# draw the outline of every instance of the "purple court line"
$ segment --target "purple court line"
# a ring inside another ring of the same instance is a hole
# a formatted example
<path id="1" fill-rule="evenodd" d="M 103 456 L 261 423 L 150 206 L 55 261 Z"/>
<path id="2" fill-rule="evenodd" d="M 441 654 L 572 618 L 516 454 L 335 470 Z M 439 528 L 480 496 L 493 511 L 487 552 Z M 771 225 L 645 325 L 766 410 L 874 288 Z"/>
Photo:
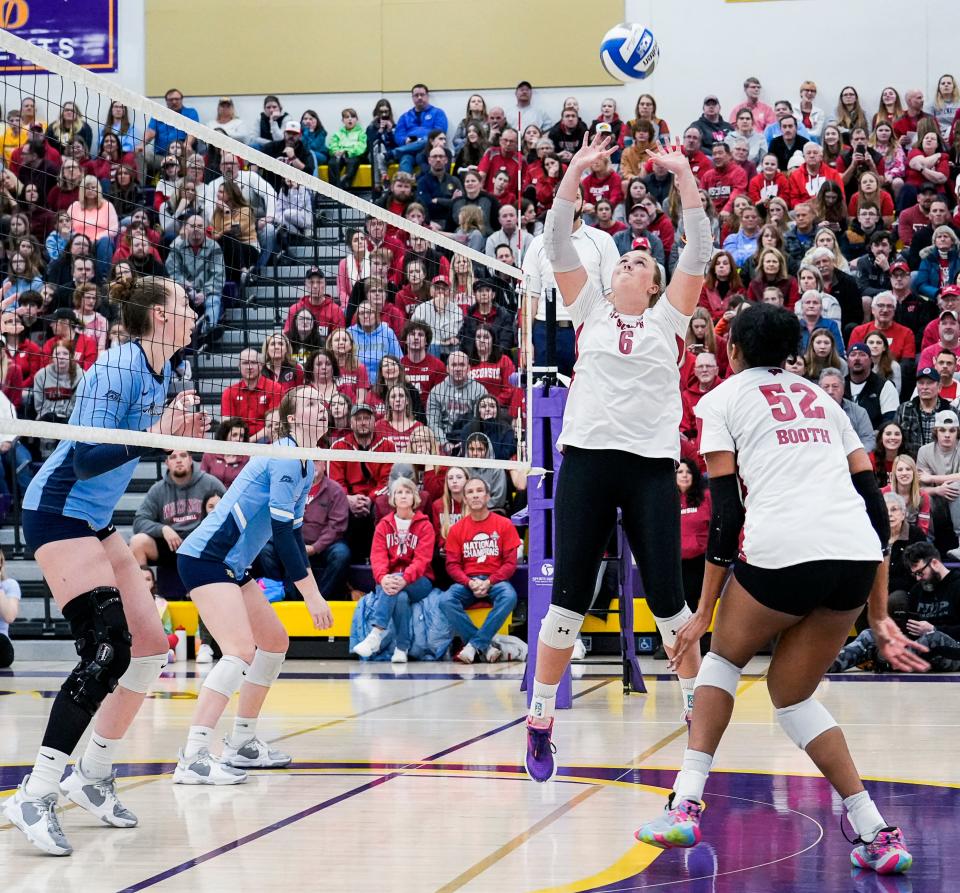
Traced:
<path id="1" fill-rule="evenodd" d="M 421 760 L 402 767 L 397 771 L 392 772 L 285 818 L 146 879 L 124 888 L 120 893 L 133 893 L 148 888 L 246 844 L 257 840 L 267 835 L 372 789 L 403 775 L 406 770 L 415 769 L 425 764 L 517 725 L 525 720 L 525 716 L 510 721 L 480 735 L 467 740 Z M 607 679 L 573 696 L 574 700 L 587 695 L 608 684 L 613 680 Z"/>

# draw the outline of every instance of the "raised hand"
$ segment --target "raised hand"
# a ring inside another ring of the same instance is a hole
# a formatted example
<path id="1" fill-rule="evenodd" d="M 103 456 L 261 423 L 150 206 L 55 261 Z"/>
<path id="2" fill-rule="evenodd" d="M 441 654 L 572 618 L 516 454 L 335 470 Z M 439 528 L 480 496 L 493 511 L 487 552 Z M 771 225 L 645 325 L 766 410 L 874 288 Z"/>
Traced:
<path id="1" fill-rule="evenodd" d="M 610 158 L 619 148 L 609 135 L 597 133 L 589 143 L 589 133 L 585 133 L 581 147 L 571 159 L 570 164 L 582 169 L 588 169 L 592 163 L 600 158 Z"/>
<path id="2" fill-rule="evenodd" d="M 646 153 L 649 157 L 672 173 L 678 175 L 684 172 L 691 172 L 689 161 L 682 151 L 682 144 L 679 139 L 672 144 L 665 146 L 657 146 L 647 149 Z"/>

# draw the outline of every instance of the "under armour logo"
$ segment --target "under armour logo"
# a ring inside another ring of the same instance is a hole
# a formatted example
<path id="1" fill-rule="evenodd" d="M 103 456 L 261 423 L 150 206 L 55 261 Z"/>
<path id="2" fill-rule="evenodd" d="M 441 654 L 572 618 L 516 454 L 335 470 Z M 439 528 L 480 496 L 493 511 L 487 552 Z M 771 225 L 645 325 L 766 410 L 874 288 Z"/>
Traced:
<path id="1" fill-rule="evenodd" d="M 561 627 L 558 627 L 557 632 L 562 634 L 569 635 L 569 634 L 571 630 L 570 628 L 565 629 Z"/>

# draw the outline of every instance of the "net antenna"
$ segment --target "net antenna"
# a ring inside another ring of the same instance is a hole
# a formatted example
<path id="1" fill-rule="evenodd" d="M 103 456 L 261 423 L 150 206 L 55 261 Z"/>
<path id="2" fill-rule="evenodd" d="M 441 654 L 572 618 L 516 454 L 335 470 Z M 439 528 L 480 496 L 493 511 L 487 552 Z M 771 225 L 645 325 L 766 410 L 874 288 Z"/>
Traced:
<path id="1" fill-rule="evenodd" d="M 522 276 L 520 270 L 472 248 L 446 234 L 428 228 L 326 182 L 306 169 L 299 169 L 208 126 L 186 118 L 178 112 L 44 50 L 6 31 L 0 31 L 0 48 L 5 69 L 3 108 L 21 107 L 25 98 L 34 99 L 38 118 L 45 114 L 52 123 L 71 102 L 86 118 L 93 133 L 90 157 L 97 161 L 99 134 L 113 102 L 123 103 L 140 142 L 135 151 L 140 185 L 145 185 L 142 138 L 148 121 L 159 122 L 207 146 L 256 166 L 256 175 L 287 188 L 303 187 L 313 206 L 313 216 L 298 245 L 288 252 L 282 245 L 274 254 L 273 266 L 264 265 L 250 286 L 245 265 L 233 291 L 225 288 L 222 311 L 210 326 L 226 331 L 190 359 L 204 375 L 203 380 L 183 387 L 197 387 L 213 416 L 227 416 L 212 409 L 227 390 L 228 369 L 224 359 L 234 358 L 237 346 L 258 350 L 262 345 L 250 341 L 258 323 L 269 322 L 272 296 L 278 332 L 267 333 L 264 345 L 278 333 L 281 313 L 289 308 L 289 299 L 304 292 L 286 282 L 295 266 L 280 261 L 311 257 L 330 283 L 336 279 L 329 267 L 342 259 L 345 220 L 362 230 L 366 220 L 383 221 L 396 244 L 407 247 L 402 256 L 408 262 L 420 254 L 408 244 L 426 245 L 421 254 L 447 266 L 458 257 L 466 258 L 481 275 L 497 276 L 506 287 L 515 288 Z M 143 432 L 71 426 L 58 419 L 0 418 L 0 433 L 20 437 L 81 440 L 238 455 L 284 455 L 292 449 L 271 444 L 171 437 Z M 515 459 L 469 459 L 443 451 L 430 455 L 430 465 L 465 465 L 531 473 L 529 444 L 532 431 L 532 383 L 527 375 L 525 405 L 518 406 L 513 426 L 517 441 Z M 293 451 L 303 459 L 376 462 L 410 462 L 416 454 L 398 451 L 376 453 L 299 447 Z M 393 298 L 404 274 L 396 251 L 384 275 L 392 282 L 389 298 Z M 178 146 L 185 193 L 190 164 L 205 167 L 203 158 Z M 514 323 L 520 350 L 526 344 L 531 320 L 521 312 Z M 219 196 L 206 194 L 200 199 L 196 216 L 204 215 L 209 230 L 213 206 Z M 356 402 L 373 402 L 373 380 L 368 390 L 358 386 L 353 392 Z M 132 242 L 129 217 L 137 228 L 135 204 L 119 225 Z M 224 373 L 220 394 L 207 388 L 216 371 Z M 210 181 L 209 171 L 201 171 L 194 187 L 202 192 Z M 366 361 L 373 379 L 378 366 L 361 352 L 357 356 L 362 367 Z M 121 157 L 110 174 L 110 189 L 115 171 L 127 165 Z M 230 277 L 232 264 L 224 251 L 225 276 Z M 183 234 L 181 219 L 174 221 L 174 233 Z M 342 307 L 354 316 L 356 305 Z M 154 215 L 155 207 L 142 208 Z M 165 239 L 162 250 L 171 247 Z"/>

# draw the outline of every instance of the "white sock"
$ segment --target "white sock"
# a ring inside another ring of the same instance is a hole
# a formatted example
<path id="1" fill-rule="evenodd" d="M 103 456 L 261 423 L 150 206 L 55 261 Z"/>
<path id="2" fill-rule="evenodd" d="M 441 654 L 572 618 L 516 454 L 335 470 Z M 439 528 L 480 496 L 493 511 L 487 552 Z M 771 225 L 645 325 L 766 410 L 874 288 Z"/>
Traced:
<path id="1" fill-rule="evenodd" d="M 865 790 L 842 800 L 847 812 L 848 818 L 858 837 L 866 843 L 871 843 L 876 837 L 887 825 L 868 792 Z"/>
<path id="2" fill-rule="evenodd" d="M 189 759 L 196 756 L 199 751 L 204 748 L 208 749 L 213 739 L 214 728 L 199 726 L 191 726 L 189 730 L 187 741 L 184 750 L 184 756 Z"/>
<path id="3" fill-rule="evenodd" d="M 25 786 L 25 791 L 29 797 L 42 797 L 52 793 L 59 794 L 59 784 L 65 770 L 69 755 L 49 747 L 40 747 L 33 770 Z"/>
<path id="4" fill-rule="evenodd" d="M 705 786 L 713 760 L 712 755 L 687 748 L 684 755 L 681 769 L 676 778 L 673 788 L 676 795 L 674 799 L 675 804 L 684 799 L 702 801 Z"/>
<path id="5" fill-rule="evenodd" d="M 551 685 L 539 681 L 535 679 L 530 707 L 528 715 L 530 718 L 538 721 L 542 720 L 546 724 L 554 716 L 556 696 L 560 683 Z"/>
<path id="6" fill-rule="evenodd" d="M 230 746 L 239 747 L 256 735 L 257 718 L 242 718 L 238 716 L 235 717 L 233 729 L 229 739 Z"/>
<path id="7" fill-rule="evenodd" d="M 692 677 L 686 678 L 677 676 L 684 700 L 685 708 L 689 711 L 693 709 L 694 697 L 694 690 L 696 677 Z"/>
<path id="8" fill-rule="evenodd" d="M 108 739 L 93 732 L 88 742 L 85 750 L 80 760 L 80 765 L 83 773 L 86 777 L 96 779 L 104 779 L 110 776 L 113 770 L 113 757 L 116 749 L 122 739 Z"/>

